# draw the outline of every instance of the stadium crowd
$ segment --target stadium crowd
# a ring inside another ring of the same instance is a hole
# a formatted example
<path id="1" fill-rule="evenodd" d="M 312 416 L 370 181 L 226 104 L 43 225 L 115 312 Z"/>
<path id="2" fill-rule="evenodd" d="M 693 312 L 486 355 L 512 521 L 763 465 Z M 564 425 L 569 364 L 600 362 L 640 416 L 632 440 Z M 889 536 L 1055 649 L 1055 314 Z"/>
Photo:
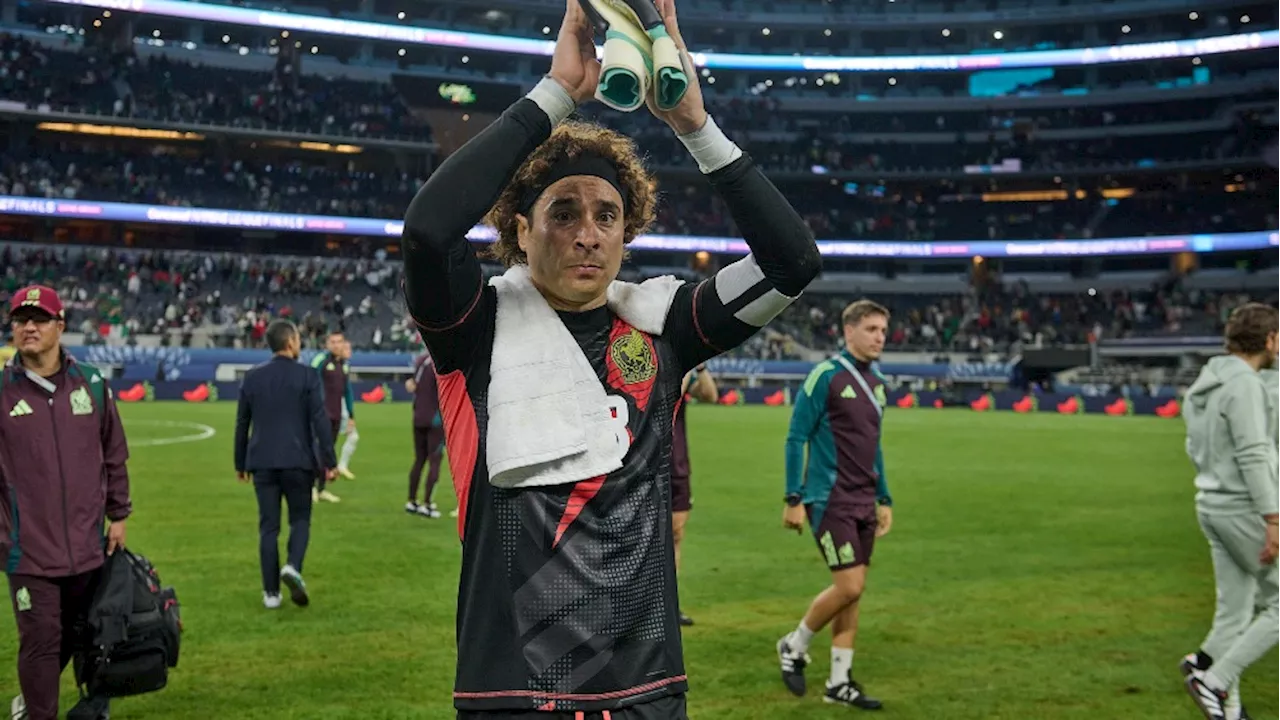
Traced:
<path id="1" fill-rule="evenodd" d="M 72 248 L 8 245 L 0 247 L 0 304 L 26 282 L 46 283 L 58 290 L 67 304 L 69 330 L 83 332 L 88 343 L 126 340 L 137 334 L 178 335 L 169 342 L 189 345 L 198 330 L 212 345 L 261 347 L 267 322 L 276 317 L 290 317 L 300 324 L 308 347 L 318 347 L 330 330 L 343 330 L 360 350 L 415 350 L 417 342 L 398 295 L 401 265 L 385 258 L 355 259 Z M 887 345 L 900 350 L 1016 353 L 1018 347 L 1086 343 L 1095 339 L 1171 333 L 1206 335 L 1219 334 L 1231 309 L 1250 299 L 1276 302 L 1275 292 L 1268 297 L 1187 289 L 1173 280 L 1146 289 L 1066 295 L 1033 294 L 1025 283 L 997 284 L 962 295 L 905 294 L 873 297 L 894 312 Z M 793 359 L 805 349 L 829 352 L 840 343 L 839 313 L 852 299 L 838 294 L 808 293 L 735 355 L 765 359 Z"/>
<path id="2" fill-rule="evenodd" d="M 1033 293 L 1025 282 L 991 285 L 983 290 L 947 297 L 902 295 L 873 297 L 892 311 L 886 347 L 932 351 L 946 350 L 979 354 L 1017 354 L 1019 348 L 1087 344 L 1097 340 L 1159 335 L 1220 336 L 1231 309 L 1251 300 L 1277 302 L 1274 290 L 1268 297 L 1242 292 L 1217 292 L 1186 288 L 1176 281 L 1166 281 L 1148 288 L 1061 295 Z M 802 346 L 831 352 L 843 342 L 839 320 L 841 310 L 856 298 L 837 295 L 811 295 L 777 320 L 774 328 Z"/>
<path id="3" fill-rule="evenodd" d="M 937 114 L 837 113 L 817 125 L 811 115 L 781 112 L 782 104 L 769 97 L 725 96 L 711 101 L 710 108 L 731 136 L 773 171 L 829 173 L 843 171 L 940 171 L 1019 160 L 1024 169 L 1057 171 L 1068 168 L 1133 167 L 1157 157 L 1164 161 L 1227 159 L 1256 155 L 1270 136 L 1260 130 L 1257 111 L 1234 108 L 1254 95 L 1209 102 L 1194 100 L 1099 108 L 1038 109 L 1026 114 L 995 110 Z M 130 49 L 109 51 L 93 45 L 52 50 L 19 36 L 0 32 L 0 97 L 40 108 L 156 120 L 363 137 L 431 138 L 429 125 L 415 116 L 392 84 L 362 82 L 297 73 L 285 54 L 278 55 L 274 72 L 256 72 L 194 64 L 176 54 L 139 57 Z M 1155 121 L 1203 120 L 1231 118 L 1233 130 L 1225 134 L 1215 129 L 1182 134 L 1179 143 L 1168 143 L 1168 136 L 1051 141 L 1036 138 L 1036 131 L 1058 128 L 1109 128 Z M 678 141 L 648 117 L 596 111 L 595 118 L 634 137 L 658 165 L 685 167 L 691 162 Z M 850 132 L 915 132 L 956 133 L 955 142 L 853 142 Z M 986 142 L 964 142 L 961 132 L 989 132 Z M 1000 130 L 1013 130 L 1010 139 L 997 139 Z"/>
<path id="4" fill-rule="evenodd" d="M 297 321 L 309 347 L 320 346 L 329 331 L 340 330 L 350 333 L 362 349 L 411 350 L 418 348 L 398 304 L 399 263 L 386 262 L 385 255 L 371 260 L 327 259 L 231 254 L 119 251 L 112 249 L 56 248 L 7 245 L 0 249 L 0 302 L 26 283 L 42 283 L 55 288 L 66 303 L 69 330 L 84 333 L 86 344 L 102 343 L 111 338 L 126 341 L 137 334 L 163 334 L 174 344 L 189 344 L 198 330 L 213 344 L 225 346 L 263 347 L 266 324 L 279 316 Z"/>
<path id="5" fill-rule="evenodd" d="M 390 85 L 296 73 L 291 63 L 281 55 L 272 73 L 203 66 L 165 55 L 141 59 L 131 49 L 117 50 L 71 45 L 67 49 L 53 50 L 16 35 L 0 32 L 0 98 L 24 103 L 41 110 L 82 112 L 148 120 L 225 125 L 237 127 L 362 137 L 406 137 L 425 142 L 431 138 L 429 125 L 414 118 Z"/>
<path id="6" fill-rule="evenodd" d="M 118 148 L 63 142 L 39 144 L 22 153 L 9 153 L 0 158 L 0 195 L 124 202 L 162 205 L 380 218 L 398 218 L 424 179 L 406 171 L 375 172 L 346 165 L 336 166 L 298 160 L 269 161 L 237 157 L 211 157 L 187 151 L 122 152 Z M 983 179 L 967 183 L 940 182 L 917 190 L 911 185 L 893 189 L 877 184 L 848 184 L 778 180 L 817 237 L 827 239 L 901 240 L 1046 239 L 1141 236 L 1182 232 L 1189 227 L 1215 232 L 1234 232 L 1276 228 L 1275 202 L 1241 202 L 1226 193 L 1205 193 L 1198 187 L 1175 188 L 1158 197 L 1137 197 L 1108 204 L 1093 195 L 1083 199 L 1031 202 L 953 202 L 955 195 L 982 193 Z M 738 234 L 724 204 L 705 183 L 669 176 L 662 180 L 662 199 L 653 233 L 728 236 Z"/>

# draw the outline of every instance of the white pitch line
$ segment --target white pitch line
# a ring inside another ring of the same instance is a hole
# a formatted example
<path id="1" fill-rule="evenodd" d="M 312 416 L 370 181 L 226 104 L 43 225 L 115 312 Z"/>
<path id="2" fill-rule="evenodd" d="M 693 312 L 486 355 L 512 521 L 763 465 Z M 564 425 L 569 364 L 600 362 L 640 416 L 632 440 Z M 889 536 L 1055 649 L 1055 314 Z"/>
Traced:
<path id="1" fill-rule="evenodd" d="M 168 438 L 149 438 L 128 442 L 129 447 L 152 447 L 200 441 L 211 438 L 216 434 L 216 430 L 210 426 L 193 422 L 181 421 L 146 420 L 136 419 L 128 421 L 127 425 L 131 426 L 141 424 L 162 427 L 168 427 L 189 428 L 198 431 L 192 434 Z"/>

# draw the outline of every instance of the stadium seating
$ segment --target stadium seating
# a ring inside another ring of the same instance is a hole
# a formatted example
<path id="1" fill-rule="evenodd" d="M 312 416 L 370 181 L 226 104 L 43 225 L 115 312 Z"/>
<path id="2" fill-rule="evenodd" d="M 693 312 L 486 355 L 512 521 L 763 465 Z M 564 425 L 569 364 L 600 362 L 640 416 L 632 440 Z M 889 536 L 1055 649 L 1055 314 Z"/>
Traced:
<path id="1" fill-rule="evenodd" d="M 1277 224 L 1275 49 L 1260 39 L 1188 59 L 1147 49 L 1138 61 L 1003 69 L 1005 55 L 1271 32 L 1277 27 L 1275 7 L 1230 1 L 1190 15 L 1174 0 L 1110 3 L 1097 10 L 1069 0 L 1049 3 L 947 0 L 920 3 L 685 0 L 680 9 L 696 52 L 728 52 L 772 58 L 754 66 L 706 67 L 699 73 L 710 108 L 726 131 L 758 159 L 821 240 L 928 243 L 1152 237 L 1275 231 Z M 436 165 L 528 86 L 546 60 L 511 43 L 552 34 L 562 3 L 543 0 L 448 1 L 400 8 L 390 1 L 311 0 L 287 5 L 290 12 L 407 28 L 422 26 L 499 36 L 489 49 L 469 47 L 470 40 L 355 40 L 333 24 L 302 32 L 218 22 L 74 8 L 57 0 L 9 7 L 0 19 L 0 119 L 9 143 L 0 158 L 0 197 L 396 220 Z M 162 332 L 178 343 L 256 345 L 265 317 L 288 314 L 302 321 L 311 343 L 327 328 L 342 327 L 364 347 L 411 347 L 414 341 L 399 305 L 395 239 L 132 225 L 125 231 L 80 223 L 52 237 L 15 219 L 5 251 L 5 284 L 45 277 L 73 293 L 72 324 L 91 342 L 123 342 L 128 335 Z M 866 291 L 894 308 L 893 346 L 1005 353 L 1025 342 L 1064 343 L 1180 329 L 1213 332 L 1239 293 L 1266 298 L 1254 277 L 1275 268 L 1274 250 L 1203 258 L 1201 265 L 1244 269 L 1208 286 L 1169 268 L 1170 259 L 990 261 L 983 284 L 964 262 L 889 262 L 829 256 L 823 283 L 739 354 L 781 358 L 831 347 L 837 309 L 853 295 Z M 656 171 L 662 199 L 652 233 L 733 238 L 741 231 L 698 174 L 682 145 L 646 113 L 623 114 L 588 106 L 582 114 L 632 136 Z M 796 54 L 889 59 L 971 55 L 982 60 L 973 72 L 783 67 Z M 728 259 L 641 251 L 626 265 L 628 279 L 672 271 L 696 279 Z M 1091 296 L 1077 288 L 1040 291 L 1034 272 L 1097 279 L 1109 289 Z M 52 239 L 59 243 L 132 244 L 135 249 L 108 255 L 29 244 Z M 277 3 L 229 2 L 214 8 L 279 10 Z M 1131 269 L 1149 273 L 1126 290 L 1116 279 Z M 922 291 L 942 276 L 952 284 Z M 1153 290 L 1151 277 L 1174 278 Z"/>
<path id="2" fill-rule="evenodd" d="M 161 334 L 172 344 L 193 347 L 263 347 L 262 330 L 267 317 L 288 316 L 302 324 L 307 347 L 320 347 L 328 330 L 343 330 L 359 348 L 385 350 L 412 349 L 416 342 L 397 293 L 400 271 L 392 262 L 283 257 L 253 258 L 223 254 L 147 252 L 9 245 L 1 247 L 0 303 L 26 279 L 54 284 L 67 300 L 69 330 L 82 334 L 86 343 L 123 342 L 138 334 Z M 1208 336 L 1220 333 L 1229 309 L 1249 299 L 1276 302 L 1276 288 L 1233 291 L 1203 289 L 1192 283 L 1167 282 L 1147 288 L 1071 294 L 1035 292 L 1026 281 L 954 295 L 925 293 L 870 294 L 893 312 L 887 347 L 901 351 L 954 351 L 978 355 L 1017 354 L 1017 347 L 1080 344 L 1102 339 L 1177 334 Z M 843 294 L 811 293 L 789 308 L 766 332 L 733 355 L 781 360 L 802 358 L 808 350 L 829 351 L 839 344 L 839 313 L 852 298 Z M 126 374 L 144 379 L 158 372 L 155 367 L 126 367 Z M 669 270 L 631 265 L 630 275 L 637 278 Z M 1245 275 L 1237 274 L 1236 283 L 1245 284 Z"/>

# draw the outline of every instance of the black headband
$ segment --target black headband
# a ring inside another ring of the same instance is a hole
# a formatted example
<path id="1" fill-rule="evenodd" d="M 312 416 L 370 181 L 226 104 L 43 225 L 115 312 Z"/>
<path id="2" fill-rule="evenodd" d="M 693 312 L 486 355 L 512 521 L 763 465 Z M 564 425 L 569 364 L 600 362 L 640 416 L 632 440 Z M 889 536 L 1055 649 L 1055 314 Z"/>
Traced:
<path id="1" fill-rule="evenodd" d="M 563 178 L 579 175 L 593 176 L 601 178 L 618 190 L 623 202 L 624 212 L 628 201 L 627 194 L 619 181 L 617 169 L 614 164 L 600 155 L 588 153 L 573 157 L 563 156 L 555 162 L 541 182 L 528 190 L 520 200 L 516 211 L 527 217 L 532 206 L 548 187 Z"/>

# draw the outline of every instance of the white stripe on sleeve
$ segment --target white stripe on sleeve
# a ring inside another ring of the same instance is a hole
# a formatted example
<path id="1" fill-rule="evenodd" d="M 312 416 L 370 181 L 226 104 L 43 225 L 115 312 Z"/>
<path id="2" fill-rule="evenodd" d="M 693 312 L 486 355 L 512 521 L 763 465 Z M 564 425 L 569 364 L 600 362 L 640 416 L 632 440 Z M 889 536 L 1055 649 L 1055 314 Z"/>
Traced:
<path id="1" fill-rule="evenodd" d="M 735 313 L 735 317 L 744 322 L 755 327 L 762 327 L 778 315 L 792 303 L 794 299 L 786 296 L 771 287 L 764 294 Z"/>

